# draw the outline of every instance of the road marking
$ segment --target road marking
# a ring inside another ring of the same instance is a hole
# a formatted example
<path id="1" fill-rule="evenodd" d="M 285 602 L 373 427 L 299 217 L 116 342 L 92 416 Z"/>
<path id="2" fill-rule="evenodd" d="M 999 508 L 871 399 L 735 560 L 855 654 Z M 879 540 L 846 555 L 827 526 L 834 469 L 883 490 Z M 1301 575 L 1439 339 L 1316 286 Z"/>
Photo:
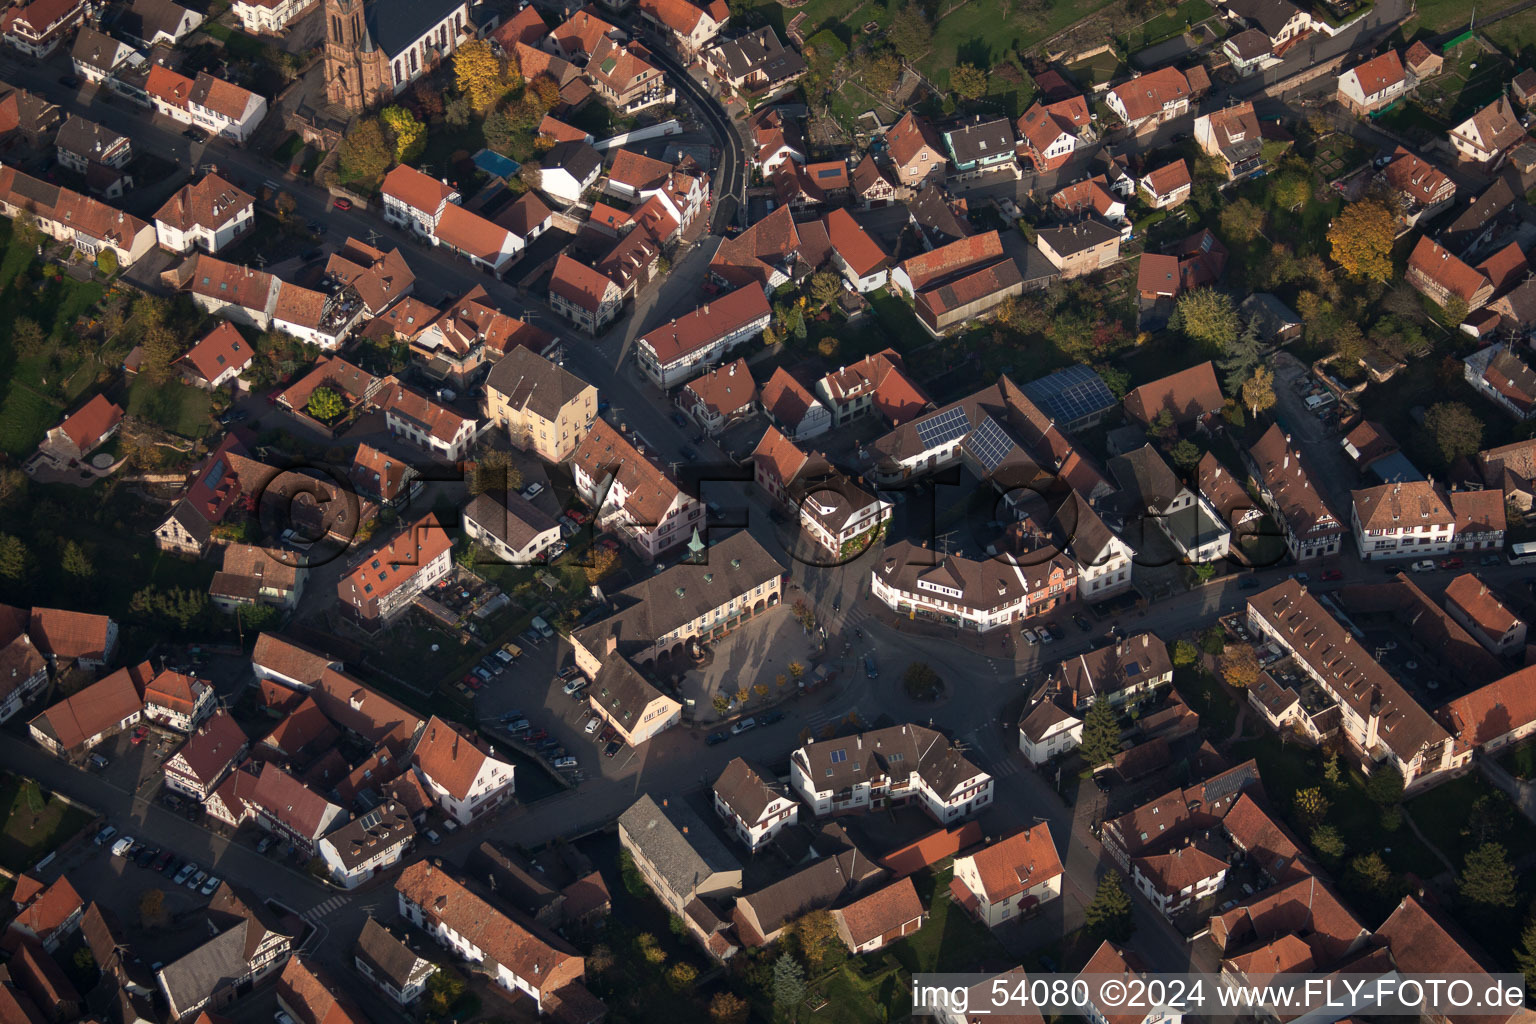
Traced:
<path id="1" fill-rule="evenodd" d="M 348 895 L 335 895 L 301 914 L 301 918 L 312 923 L 316 923 L 350 901 L 352 897 Z"/>

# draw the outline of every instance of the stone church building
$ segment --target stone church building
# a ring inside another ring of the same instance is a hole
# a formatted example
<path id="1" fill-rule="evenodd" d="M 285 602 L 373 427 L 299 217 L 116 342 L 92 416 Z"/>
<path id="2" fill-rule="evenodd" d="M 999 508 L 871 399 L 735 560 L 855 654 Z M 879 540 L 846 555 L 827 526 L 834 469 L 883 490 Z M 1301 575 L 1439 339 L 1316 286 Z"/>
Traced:
<path id="1" fill-rule="evenodd" d="M 464 0 L 324 0 L 326 26 L 325 69 L 328 102 L 356 114 L 390 102 L 412 82 L 477 34 L 476 16 L 481 14 L 483 5 Z"/>

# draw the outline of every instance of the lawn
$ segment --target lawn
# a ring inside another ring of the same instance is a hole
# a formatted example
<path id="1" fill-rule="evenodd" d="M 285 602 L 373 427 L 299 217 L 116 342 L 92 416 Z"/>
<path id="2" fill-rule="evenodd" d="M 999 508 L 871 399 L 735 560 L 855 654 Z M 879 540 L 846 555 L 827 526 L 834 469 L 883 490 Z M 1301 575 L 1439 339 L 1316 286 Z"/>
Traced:
<path id="1" fill-rule="evenodd" d="M 1238 708 L 1213 676 L 1196 668 L 1188 667 L 1175 670 L 1174 688 L 1187 705 L 1199 715 L 1202 730 L 1216 741 L 1222 741 L 1231 735 Z"/>
<path id="2" fill-rule="evenodd" d="M 203 28 L 209 36 L 221 42 L 228 53 L 235 58 L 254 59 L 262 57 L 266 46 L 255 38 L 224 24 L 210 22 L 204 24 Z"/>
<path id="3" fill-rule="evenodd" d="M 885 289 L 867 294 L 877 324 L 873 325 L 884 345 L 890 345 L 905 353 L 934 341 L 918 320 L 914 311 L 902 298 Z M 870 330 L 872 326 L 866 325 L 865 330 Z"/>
<path id="4" fill-rule="evenodd" d="M 1099 85 L 1110 82 L 1125 75 L 1126 67 L 1123 59 L 1114 51 L 1108 51 L 1096 55 L 1076 64 L 1068 66 L 1068 70 L 1074 78 L 1089 86 Z"/>
<path id="5" fill-rule="evenodd" d="M 43 439 L 47 431 L 61 419 L 63 411 L 61 404 L 39 394 L 26 384 L 11 378 L 5 386 L 4 395 L 0 400 L 0 451 L 19 460 L 29 454 Z"/>
<path id="6" fill-rule="evenodd" d="M 1073 23 L 1107 6 L 1110 0 L 1084 0 L 1080 3 L 1055 3 L 1045 12 L 1013 12 L 1009 7 L 990 0 L 973 0 L 942 17 L 934 28 L 931 50 L 916 62 L 920 70 L 941 89 L 948 87 L 948 70 L 958 63 L 968 63 L 984 69 L 991 68 L 1011 53 L 1025 51 Z"/>
<path id="7" fill-rule="evenodd" d="M 925 873 L 913 878 L 919 893 L 928 897 L 929 919 L 917 933 L 889 946 L 892 956 L 911 973 L 951 972 L 981 970 L 984 964 L 1010 956 L 989 930 L 971 918 L 953 902 L 949 890 L 952 868 L 947 865 L 931 875 Z M 931 886 L 931 893 L 923 892 Z"/>
<path id="8" fill-rule="evenodd" d="M 206 435 L 210 428 L 210 396 L 207 391 L 174 381 L 156 385 L 144 376 L 136 377 L 130 388 L 126 410 L 129 415 L 139 416 L 177 435 L 194 439 Z"/>
<path id="9" fill-rule="evenodd" d="M 1527 9 L 1503 19 L 1482 26 L 1481 31 L 1486 38 L 1512 57 L 1517 58 L 1536 48 L 1536 9 Z"/>
<path id="10" fill-rule="evenodd" d="M 1212 16 L 1213 10 L 1207 0 L 1186 0 L 1171 11 L 1165 11 L 1141 25 L 1129 34 L 1129 40 L 1132 51 L 1154 45 L 1181 34 L 1188 28 Z"/>
<path id="11" fill-rule="evenodd" d="M 55 797 L 45 799 L 38 784 L 33 780 L 7 773 L 0 777 L 0 808 L 4 809 L 4 824 L 0 831 L 0 866 L 14 873 L 25 870 L 83 828 L 93 818 L 90 813 Z"/>
<path id="12" fill-rule="evenodd" d="M 1467 853 L 1477 845 L 1473 836 L 1461 834 L 1468 810 L 1479 797 L 1504 795 L 1474 771 L 1458 779 L 1445 783 L 1407 801 L 1405 807 L 1428 840 L 1460 868 Z M 1515 855 L 1531 848 L 1536 841 L 1536 827 L 1510 805 L 1512 828 L 1498 840 Z"/>

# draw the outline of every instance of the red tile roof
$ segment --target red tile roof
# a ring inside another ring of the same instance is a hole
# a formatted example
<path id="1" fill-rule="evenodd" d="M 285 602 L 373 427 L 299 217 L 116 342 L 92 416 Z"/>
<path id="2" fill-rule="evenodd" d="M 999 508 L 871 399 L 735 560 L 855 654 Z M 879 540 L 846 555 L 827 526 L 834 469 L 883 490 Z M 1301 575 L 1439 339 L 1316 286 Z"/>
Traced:
<path id="1" fill-rule="evenodd" d="M 325 974 L 304 954 L 296 953 L 287 960 L 276 986 L 277 997 L 288 1010 L 296 1016 L 296 1024 L 367 1024 L 369 1018 L 351 1002 Z"/>
<path id="2" fill-rule="evenodd" d="M 271 818 L 285 825 L 298 835 L 311 840 L 318 838 L 332 822 L 344 817 L 345 812 L 277 766 L 269 762 L 263 765 L 250 799 Z"/>
<path id="3" fill-rule="evenodd" d="M 32 720 L 31 727 L 51 735 L 64 751 L 73 751 L 83 746 L 93 737 L 105 732 L 142 709 L 143 702 L 139 687 L 148 676 L 148 662 L 134 670 L 121 669 L 53 705 Z"/>
<path id="4" fill-rule="evenodd" d="M 671 165 L 637 152 L 621 149 L 616 151 L 609 172 L 609 181 L 626 185 L 636 191 L 657 188 L 664 184 L 673 169 Z"/>
<path id="5" fill-rule="evenodd" d="M 185 108 L 193 89 L 194 80 L 159 64 L 152 64 L 146 82 L 146 89 L 150 96 L 178 108 Z"/>
<path id="6" fill-rule="evenodd" d="M 842 922 L 855 948 L 891 933 L 899 933 L 903 927 L 922 920 L 928 913 L 909 876 L 876 890 L 833 912 Z"/>
<path id="7" fill-rule="evenodd" d="M 1002 901 L 1041 884 L 1062 873 L 1063 869 L 1048 826 L 1043 823 L 1015 833 L 970 855 L 984 891 L 979 894 L 992 903 Z"/>
<path id="8" fill-rule="evenodd" d="M 910 258 L 900 264 L 915 290 L 922 291 L 933 282 L 1002 257 L 1003 250 L 999 233 L 995 230 L 961 239 Z"/>
<path id="9" fill-rule="evenodd" d="M 83 455 L 102 443 L 108 434 L 120 424 L 124 415 L 123 409 L 110 401 L 98 392 L 83 406 L 64 420 L 59 427 Z"/>
<path id="10" fill-rule="evenodd" d="M 1138 269 L 1138 291 L 1141 295 L 1173 297 L 1179 293 L 1180 287 L 1179 258 L 1173 255 L 1146 253 L 1140 257 Z"/>
<path id="11" fill-rule="evenodd" d="M 254 206 L 254 198 L 216 174 L 208 174 L 196 183 L 186 185 L 171 196 L 154 215 L 154 219 L 185 231 L 201 226 L 210 229 L 217 229 L 237 219 L 242 212 Z"/>
<path id="12" fill-rule="evenodd" d="M 468 799 L 472 785 L 487 762 L 494 760 L 490 752 L 479 744 L 471 732 L 434 715 L 429 719 L 413 754 L 413 763 L 428 779 L 448 792 L 454 800 Z M 512 773 L 508 766 L 507 773 L 509 780 Z"/>
<path id="13" fill-rule="evenodd" d="M 209 688 L 207 683 L 191 675 L 172 670 L 166 670 L 155 676 L 144 688 L 144 703 L 151 703 L 191 717 L 197 705 Z"/>
<path id="14" fill-rule="evenodd" d="M 413 208 L 428 214 L 435 214 L 442 205 L 449 202 L 456 191 L 443 182 L 407 165 L 401 164 L 391 169 L 383 180 L 380 191 L 383 195 L 392 197 Z"/>
<path id="15" fill-rule="evenodd" d="M 387 545 L 377 548 L 339 582 L 339 591 L 345 600 L 350 593 L 359 602 L 381 599 L 410 579 L 421 569 L 452 547 L 452 541 L 433 513 L 429 513 L 392 537 Z"/>
<path id="16" fill-rule="evenodd" d="M 731 416 L 752 405 L 757 400 L 757 388 L 745 359 L 741 357 L 732 363 L 708 371 L 685 385 L 685 390 L 693 395 L 701 406 L 713 415 Z"/>
<path id="17" fill-rule="evenodd" d="M 833 248 L 848 265 L 856 277 L 863 278 L 872 274 L 887 264 L 890 258 L 885 251 L 845 209 L 837 209 L 828 214 L 825 220 L 828 237 Z"/>
<path id="18" fill-rule="evenodd" d="M 1407 268 L 1410 273 L 1416 271 L 1438 286 L 1470 303 L 1489 283 L 1485 275 L 1469 266 L 1427 236 L 1421 237 L 1409 258 Z"/>
<path id="19" fill-rule="evenodd" d="M 249 740 L 244 732 L 229 714 L 220 708 L 201 724 L 174 755 L 181 758 L 194 778 L 205 785 L 213 781 L 241 755 Z"/>
<path id="20" fill-rule="evenodd" d="M 1180 189 L 1188 187 L 1193 183 L 1186 162 L 1182 158 L 1152 171 L 1143 177 L 1142 184 L 1156 196 L 1167 196 Z"/>
<path id="21" fill-rule="evenodd" d="M 772 310 L 762 289 L 755 285 L 746 285 L 708 302 L 692 312 L 653 329 L 640 338 L 638 343 L 648 346 L 655 354 L 659 364 L 665 366 L 742 329 L 747 325 L 771 316 Z"/>
<path id="22" fill-rule="evenodd" d="M 211 382 L 232 366 L 243 370 L 254 358 L 254 349 L 240 334 L 233 324 L 226 321 L 220 323 L 191 348 L 182 358 L 191 365 L 203 380 Z"/>
<path id="23" fill-rule="evenodd" d="M 83 913 L 85 903 L 65 874 L 46 886 L 33 876 L 23 874 L 18 879 L 11 899 L 19 908 L 14 922 L 24 927 L 40 940 L 46 939 L 77 913 Z"/>
<path id="24" fill-rule="evenodd" d="M 107 616 L 62 609 L 32 608 L 27 632 L 39 651 L 45 655 L 68 661 L 77 659 L 104 660 L 109 639 L 113 630 L 113 621 Z"/>
<path id="25" fill-rule="evenodd" d="M 776 420 L 795 428 L 810 409 L 818 403 L 813 393 L 783 367 L 778 367 L 761 390 L 762 406 Z"/>
<path id="26" fill-rule="evenodd" d="M 1498 740 L 1536 720 L 1536 666 L 1528 666 L 1451 701 L 1436 713 L 1446 728 L 1464 744 L 1478 746 Z"/>
<path id="27" fill-rule="evenodd" d="M 527 4 L 518 10 L 516 14 L 496 28 L 491 34 L 491 38 L 509 52 L 517 42 L 532 46 L 538 46 L 548 33 L 548 28 L 535 5 Z"/>
<path id="28" fill-rule="evenodd" d="M 1123 403 L 1127 414 L 1139 422 L 1149 424 L 1165 409 L 1172 412 L 1176 424 L 1186 424 L 1221 410 L 1225 403 L 1211 361 L 1190 368 L 1141 386 L 1128 393 Z"/>
<path id="29" fill-rule="evenodd" d="M 1352 74 L 1358 81 L 1363 96 L 1369 97 L 1405 82 L 1405 70 L 1396 50 L 1389 50 L 1384 53 L 1346 71 L 1346 75 Z"/>
<path id="30" fill-rule="evenodd" d="M 903 360 L 893 349 L 886 349 L 867 356 L 856 363 L 841 367 L 822 378 L 821 386 L 834 402 L 850 401 L 873 391 L 872 403 L 877 412 L 895 425 L 913 418 L 932 402 L 922 387 L 907 375 Z"/>
<path id="31" fill-rule="evenodd" d="M 1167 67 L 1132 79 L 1109 91 L 1120 99 L 1129 121 L 1136 122 L 1159 114 L 1166 104 L 1189 98 L 1190 85 L 1183 72 L 1174 67 Z"/>
<path id="32" fill-rule="evenodd" d="M 944 159 L 940 141 L 929 124 L 909 110 L 893 127 L 887 134 L 888 152 L 897 166 L 903 168 L 914 162 L 925 148 L 937 155 L 936 160 L 941 163 Z"/>
<path id="33" fill-rule="evenodd" d="M 612 280 L 597 270 L 561 252 L 549 284 L 550 291 L 579 307 L 595 314 L 605 301 L 616 298 L 619 288 Z"/>

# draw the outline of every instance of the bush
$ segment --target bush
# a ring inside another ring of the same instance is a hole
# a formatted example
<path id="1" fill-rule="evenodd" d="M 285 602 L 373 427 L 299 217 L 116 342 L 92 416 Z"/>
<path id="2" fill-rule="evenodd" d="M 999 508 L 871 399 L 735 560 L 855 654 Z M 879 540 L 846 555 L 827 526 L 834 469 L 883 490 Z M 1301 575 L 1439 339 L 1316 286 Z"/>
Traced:
<path id="1" fill-rule="evenodd" d="M 903 677 L 903 685 L 908 696 L 915 700 L 936 700 L 943 691 L 943 682 L 930 666 L 922 662 L 913 662 L 906 670 Z"/>

